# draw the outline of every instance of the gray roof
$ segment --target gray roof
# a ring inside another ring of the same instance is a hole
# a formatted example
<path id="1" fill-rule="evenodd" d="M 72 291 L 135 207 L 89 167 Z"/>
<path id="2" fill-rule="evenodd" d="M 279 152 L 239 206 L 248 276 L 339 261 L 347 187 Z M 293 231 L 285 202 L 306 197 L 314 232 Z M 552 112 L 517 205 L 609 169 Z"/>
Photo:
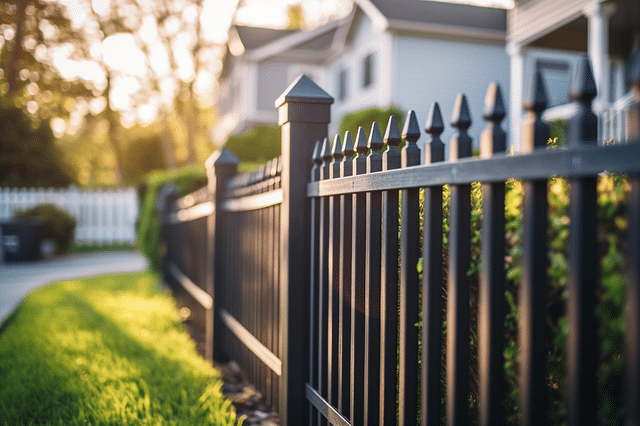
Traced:
<path id="1" fill-rule="evenodd" d="M 331 47 L 332 43 L 338 27 L 336 27 L 327 32 L 322 33 L 318 36 L 310 40 L 299 45 L 295 46 L 295 49 L 306 50 L 316 50 L 320 51 L 328 49 Z"/>
<path id="2" fill-rule="evenodd" d="M 444 3 L 435 1 L 413 0 L 370 0 L 386 18 L 392 21 L 411 21 L 416 23 L 445 25 L 493 30 L 506 31 L 506 10 L 502 9 L 450 3 Z"/>
<path id="3" fill-rule="evenodd" d="M 284 36 L 297 31 L 298 30 L 276 29 L 263 28 L 243 26 L 235 26 L 241 41 L 246 50 L 251 50 L 262 46 Z"/>

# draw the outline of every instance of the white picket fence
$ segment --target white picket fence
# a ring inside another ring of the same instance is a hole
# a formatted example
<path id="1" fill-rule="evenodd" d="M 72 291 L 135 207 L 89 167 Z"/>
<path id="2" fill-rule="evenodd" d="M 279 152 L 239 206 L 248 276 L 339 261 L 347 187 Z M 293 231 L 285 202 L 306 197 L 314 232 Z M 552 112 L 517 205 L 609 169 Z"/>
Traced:
<path id="1" fill-rule="evenodd" d="M 138 203 L 136 191 L 132 188 L 113 190 L 82 190 L 74 187 L 67 189 L 31 189 L 0 188 L 0 221 L 11 219 L 15 210 L 22 210 L 42 203 L 51 203 L 66 211 L 76 219 L 75 242 L 83 244 L 134 243 L 136 238 L 135 225 L 138 214 Z"/>

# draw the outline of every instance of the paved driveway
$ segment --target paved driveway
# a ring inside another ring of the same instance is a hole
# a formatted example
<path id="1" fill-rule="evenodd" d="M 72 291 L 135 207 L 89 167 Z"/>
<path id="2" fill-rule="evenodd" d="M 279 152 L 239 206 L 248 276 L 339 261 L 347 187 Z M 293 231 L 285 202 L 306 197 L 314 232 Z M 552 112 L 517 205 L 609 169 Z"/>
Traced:
<path id="1" fill-rule="evenodd" d="M 0 263 L 0 325 L 6 318 L 19 305 L 22 300 L 30 291 L 53 281 L 105 274 L 125 272 L 135 272 L 142 271 L 148 268 L 148 262 L 143 255 L 135 251 L 113 251 L 82 254 L 73 254 L 35 262 Z"/>

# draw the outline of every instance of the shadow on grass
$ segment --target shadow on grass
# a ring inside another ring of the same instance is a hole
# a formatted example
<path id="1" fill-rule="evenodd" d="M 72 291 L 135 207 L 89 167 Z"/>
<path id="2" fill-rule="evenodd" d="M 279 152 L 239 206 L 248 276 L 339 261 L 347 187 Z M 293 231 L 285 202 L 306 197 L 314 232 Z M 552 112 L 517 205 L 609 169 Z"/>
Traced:
<path id="1" fill-rule="evenodd" d="M 179 348 L 156 348 L 143 329 L 125 328 L 116 311 L 112 319 L 83 297 L 84 292 L 66 288 L 56 297 L 45 297 L 45 303 L 29 301 L 29 309 L 23 309 L 23 305 L 3 324 L 0 339 L 0 375 L 4 383 L 0 392 L 0 424 L 136 424 L 145 422 L 179 424 L 234 424 L 229 402 L 223 400 L 219 392 L 221 382 L 212 369 L 206 370 L 205 361 L 198 359 L 180 323 L 176 321 L 159 324 L 165 328 L 151 333 L 184 333 L 184 339 L 174 339 Z M 29 331 L 29 323 L 36 320 L 45 325 L 25 339 L 15 335 Z M 47 328 L 47 322 L 61 324 L 64 329 L 52 331 Z M 192 351 L 194 360 L 186 360 L 184 351 Z M 56 341 L 50 340 L 53 334 L 58 336 Z M 132 335 L 139 332 L 142 337 Z"/>

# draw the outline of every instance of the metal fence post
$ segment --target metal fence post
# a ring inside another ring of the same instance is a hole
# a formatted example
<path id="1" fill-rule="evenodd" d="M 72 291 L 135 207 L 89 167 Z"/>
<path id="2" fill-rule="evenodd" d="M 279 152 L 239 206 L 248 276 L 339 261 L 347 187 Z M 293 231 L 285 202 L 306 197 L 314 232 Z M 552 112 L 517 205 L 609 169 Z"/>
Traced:
<path id="1" fill-rule="evenodd" d="M 222 218 L 222 211 L 218 207 L 222 201 L 226 186 L 229 180 L 237 174 L 239 160 L 232 152 L 225 148 L 221 148 L 212 154 L 205 163 L 208 182 L 207 186 L 210 201 L 213 202 L 213 213 L 207 217 L 207 258 L 205 291 L 213 298 L 213 308 L 206 310 L 205 327 L 205 357 L 209 360 L 220 359 L 220 349 L 213 339 L 220 335 L 219 331 L 220 323 L 214 319 L 215 314 L 219 305 L 216 296 L 215 287 L 222 285 L 222 268 L 218 267 L 220 263 L 220 253 L 223 248 L 225 227 Z"/>
<path id="2" fill-rule="evenodd" d="M 283 425 L 300 425 L 308 421 L 307 406 L 305 399 L 305 385 L 308 375 L 308 333 L 309 291 L 307 283 L 309 276 L 310 212 L 306 196 L 307 181 L 312 165 L 312 153 L 315 141 L 326 138 L 330 119 L 330 106 L 334 99 L 306 76 L 301 74 L 275 102 L 278 113 L 278 122 L 281 127 L 282 162 L 283 166 L 281 178 L 283 194 L 283 202 L 281 208 L 281 246 L 280 259 L 281 283 L 280 306 L 280 345 L 282 365 L 279 411 Z"/>

